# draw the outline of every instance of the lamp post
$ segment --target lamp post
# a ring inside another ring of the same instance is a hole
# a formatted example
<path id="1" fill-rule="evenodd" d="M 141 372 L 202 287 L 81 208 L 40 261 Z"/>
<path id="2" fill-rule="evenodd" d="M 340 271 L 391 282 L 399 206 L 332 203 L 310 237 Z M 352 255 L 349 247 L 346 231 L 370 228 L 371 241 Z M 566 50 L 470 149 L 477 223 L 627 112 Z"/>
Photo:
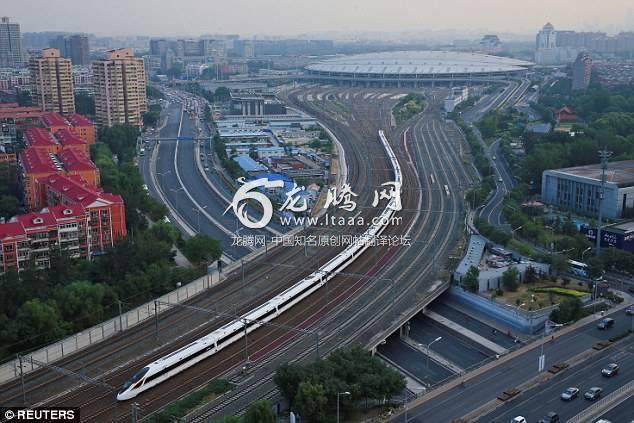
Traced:
<path id="1" fill-rule="evenodd" d="M 184 187 L 181 186 L 181 187 L 175 189 L 171 188 L 170 187 L 170 191 L 175 193 L 176 195 L 176 210 L 178 211 L 179 196 L 179 192 L 184 190 Z"/>
<path id="2" fill-rule="evenodd" d="M 514 238 L 514 236 L 515 232 L 523 228 L 524 225 L 520 225 L 520 226 L 516 228 L 511 230 L 512 236 L 513 240 Z"/>
<path id="3" fill-rule="evenodd" d="M 340 397 L 342 395 L 350 395 L 350 392 L 348 391 L 344 391 L 346 392 L 338 392 L 337 395 L 337 423 L 341 422 L 340 421 L 340 415 L 339 411 Z"/>
<path id="4" fill-rule="evenodd" d="M 592 247 L 588 247 L 588 248 L 584 250 L 581 254 L 581 261 L 582 263 L 584 259 L 584 255 L 588 252 L 592 250 Z"/>
<path id="5" fill-rule="evenodd" d="M 427 352 L 426 357 L 426 367 L 428 371 L 429 369 L 429 354 L 431 345 L 441 340 L 442 340 L 442 336 L 440 336 L 438 337 L 428 344 L 427 344 L 426 348 Z"/>
<path id="6" fill-rule="evenodd" d="M 160 181 L 162 186 L 164 183 L 163 176 L 167 174 L 171 174 L 171 172 L 172 171 L 168 170 L 164 172 L 157 172 L 157 175 L 160 176 L 161 181 Z"/>
<path id="7" fill-rule="evenodd" d="M 201 210 L 203 210 L 207 208 L 207 205 L 206 205 L 199 208 L 195 208 L 197 207 L 192 208 L 192 212 L 193 211 L 197 213 L 197 219 L 198 233 L 202 232 L 201 231 L 200 224 L 200 216 Z"/>

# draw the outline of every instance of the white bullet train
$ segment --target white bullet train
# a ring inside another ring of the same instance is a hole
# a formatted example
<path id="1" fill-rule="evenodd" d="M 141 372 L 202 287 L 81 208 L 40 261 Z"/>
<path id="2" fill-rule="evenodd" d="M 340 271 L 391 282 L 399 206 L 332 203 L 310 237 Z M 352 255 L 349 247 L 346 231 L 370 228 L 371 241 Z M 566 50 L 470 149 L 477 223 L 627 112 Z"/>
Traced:
<path id="1" fill-rule="evenodd" d="M 395 199 L 391 198 L 387 206 L 382 212 L 375 225 L 371 225 L 361 237 L 360 241 L 349 246 L 323 266 L 293 286 L 237 319 L 201 338 L 147 365 L 137 372 L 122 386 L 117 395 L 119 401 L 129 400 L 220 351 L 261 326 L 265 322 L 271 321 L 317 290 L 349 265 L 370 246 L 372 239 L 381 234 L 388 225 L 395 210 Z M 402 173 L 397 159 L 383 132 L 379 130 L 379 136 L 394 169 L 394 182 L 402 186 Z"/>

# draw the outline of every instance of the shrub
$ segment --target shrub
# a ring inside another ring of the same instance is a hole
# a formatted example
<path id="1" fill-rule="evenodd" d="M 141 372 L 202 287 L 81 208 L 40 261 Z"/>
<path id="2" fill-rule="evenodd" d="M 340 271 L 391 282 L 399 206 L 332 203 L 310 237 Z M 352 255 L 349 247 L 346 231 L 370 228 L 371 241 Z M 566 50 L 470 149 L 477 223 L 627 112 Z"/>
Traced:
<path id="1" fill-rule="evenodd" d="M 584 297 L 588 293 L 572 289 L 557 287 L 547 287 L 545 288 L 536 288 L 531 291 L 541 293 L 550 293 L 565 296 L 579 298 Z"/>

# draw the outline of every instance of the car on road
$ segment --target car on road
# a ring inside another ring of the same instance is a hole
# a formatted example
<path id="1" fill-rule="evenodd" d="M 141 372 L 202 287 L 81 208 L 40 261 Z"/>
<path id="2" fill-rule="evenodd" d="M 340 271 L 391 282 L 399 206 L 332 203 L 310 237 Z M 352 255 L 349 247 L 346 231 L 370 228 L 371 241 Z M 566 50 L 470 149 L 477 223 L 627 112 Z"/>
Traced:
<path id="1" fill-rule="evenodd" d="M 627 315 L 634 316 L 634 305 L 630 305 L 632 306 L 628 306 L 625 311 Z"/>
<path id="2" fill-rule="evenodd" d="M 585 391 L 584 397 L 589 400 L 595 400 L 599 398 L 601 396 L 602 392 L 602 388 L 598 387 L 591 387 L 586 393 Z"/>
<path id="3" fill-rule="evenodd" d="M 579 393 L 579 388 L 575 387 L 569 387 L 561 393 L 560 398 L 565 401 L 569 401 L 577 397 Z"/>
<path id="4" fill-rule="evenodd" d="M 500 183 L 504 181 L 503 180 L 502 177 L 499 177 L 498 179 L 498 183 L 499 181 Z"/>
<path id="5" fill-rule="evenodd" d="M 601 419 L 599 420 L 598 420 L 594 423 L 613 423 L 609 420 L 605 419 Z"/>
<path id="6" fill-rule="evenodd" d="M 522 416 L 518 416 L 511 420 L 511 423 L 527 423 L 527 420 Z"/>
<path id="7" fill-rule="evenodd" d="M 555 412 L 550 412 L 540 420 L 539 419 L 539 423 L 560 423 L 560 420 L 559 415 Z"/>
<path id="8" fill-rule="evenodd" d="M 597 328 L 601 330 L 604 330 L 609 328 L 613 326 L 615 322 L 614 319 L 610 318 L 604 318 L 598 323 Z"/>
<path id="9" fill-rule="evenodd" d="M 493 158 L 491 159 L 496 160 L 496 156 L 495 155 L 491 157 Z"/>
<path id="10" fill-rule="evenodd" d="M 619 367 L 617 363 L 610 363 L 609 365 L 604 368 L 603 368 L 601 372 L 603 376 L 610 377 L 611 377 L 617 374 L 619 370 Z"/>

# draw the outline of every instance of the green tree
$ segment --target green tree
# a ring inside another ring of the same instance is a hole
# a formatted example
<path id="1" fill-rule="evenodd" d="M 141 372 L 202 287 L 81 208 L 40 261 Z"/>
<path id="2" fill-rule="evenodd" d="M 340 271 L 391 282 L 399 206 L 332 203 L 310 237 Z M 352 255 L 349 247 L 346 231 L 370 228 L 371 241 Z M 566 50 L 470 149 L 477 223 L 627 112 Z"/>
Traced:
<path id="1" fill-rule="evenodd" d="M 222 250 L 219 241 L 203 234 L 198 234 L 186 241 L 183 248 L 183 252 L 189 260 L 196 263 L 207 262 L 219 259 L 222 253 Z"/>
<path id="2" fill-rule="evenodd" d="M 215 101 L 220 102 L 225 102 L 230 100 L 231 98 L 231 93 L 229 89 L 227 87 L 221 86 L 216 89 L 214 93 L 214 97 Z"/>
<path id="3" fill-rule="evenodd" d="M 502 275 L 502 284 L 505 290 L 510 291 L 516 291 L 518 287 L 519 272 L 517 268 L 511 265 Z"/>
<path id="4" fill-rule="evenodd" d="M 276 423 L 276 418 L 275 414 L 272 409 L 272 405 L 269 401 L 265 400 L 261 400 L 253 403 L 251 405 L 248 409 L 244 417 L 244 423 Z"/>
<path id="5" fill-rule="evenodd" d="M 583 316 L 582 305 L 581 301 L 577 298 L 567 298 L 559 304 L 559 307 L 551 312 L 550 316 L 550 320 L 554 322 L 559 324 L 563 324 L 575 321 L 579 319 Z"/>
<path id="6" fill-rule="evenodd" d="M 37 298 L 24 303 L 18 312 L 17 319 L 19 334 L 21 338 L 34 338 L 43 343 L 59 338 L 66 333 L 66 328 L 56 304 L 52 301 L 43 301 Z"/>
<path id="7" fill-rule="evenodd" d="M 550 261 L 551 263 L 551 271 L 554 275 L 558 275 L 563 272 L 567 270 L 568 264 L 566 256 L 560 255 L 561 254 L 556 254 L 551 257 Z"/>
<path id="8" fill-rule="evenodd" d="M 295 406 L 301 417 L 313 422 L 318 423 L 325 421 L 327 416 L 326 409 L 328 401 L 324 387 L 320 384 L 314 384 L 310 382 L 301 382 L 298 388 L 298 392 L 295 401 Z"/>
<path id="9" fill-rule="evenodd" d="M 287 363 L 280 366 L 276 371 L 274 377 L 274 381 L 283 396 L 293 405 L 295 397 L 296 397 L 298 388 L 302 380 L 303 380 L 307 377 L 307 373 L 305 369 L 299 365 L 289 364 Z"/>
<path id="10" fill-rule="evenodd" d="M 470 266 L 468 270 L 463 279 L 463 284 L 466 289 L 471 292 L 479 292 L 479 271 L 478 267 L 474 266 Z"/>
<path id="11" fill-rule="evenodd" d="M 602 258 L 595 256 L 591 256 L 585 261 L 588 266 L 588 276 L 593 279 L 600 278 L 603 274 L 604 268 L 604 264 Z"/>
<path id="12" fill-rule="evenodd" d="M 538 276 L 536 269 L 532 266 L 528 266 L 525 273 L 525 283 L 529 284 L 533 284 L 537 282 Z"/>
<path id="13" fill-rule="evenodd" d="M 64 287 L 60 287 L 53 296 L 59 306 L 60 312 L 65 321 L 73 322 L 73 330 L 79 331 L 85 328 L 105 320 L 104 307 L 113 303 L 117 299 L 112 288 L 103 284 L 96 284 L 86 281 L 76 281 Z"/>
<path id="14" fill-rule="evenodd" d="M 0 217 L 7 219 L 18 214 L 19 210 L 19 206 L 20 204 L 17 198 L 11 195 L 0 195 Z"/>

